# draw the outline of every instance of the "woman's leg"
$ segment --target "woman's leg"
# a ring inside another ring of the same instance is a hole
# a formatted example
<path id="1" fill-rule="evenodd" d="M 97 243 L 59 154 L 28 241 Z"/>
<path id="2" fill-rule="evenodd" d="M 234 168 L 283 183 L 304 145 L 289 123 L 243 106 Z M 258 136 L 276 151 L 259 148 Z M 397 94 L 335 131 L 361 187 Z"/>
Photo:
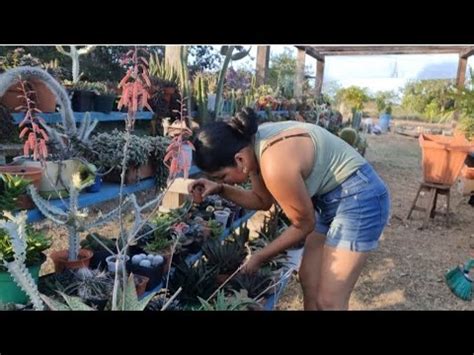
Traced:
<path id="1" fill-rule="evenodd" d="M 368 256 L 368 252 L 358 252 L 340 248 L 336 248 L 331 246 L 325 245 L 323 249 L 323 253 L 319 279 L 316 303 L 317 308 L 321 310 L 347 310 L 351 293 L 366 261 Z"/>
<path id="2" fill-rule="evenodd" d="M 313 232 L 307 236 L 305 243 L 302 260 L 298 274 L 303 291 L 304 301 L 304 310 L 318 310 L 317 303 L 318 288 L 324 248 L 325 236 L 315 232 Z"/>

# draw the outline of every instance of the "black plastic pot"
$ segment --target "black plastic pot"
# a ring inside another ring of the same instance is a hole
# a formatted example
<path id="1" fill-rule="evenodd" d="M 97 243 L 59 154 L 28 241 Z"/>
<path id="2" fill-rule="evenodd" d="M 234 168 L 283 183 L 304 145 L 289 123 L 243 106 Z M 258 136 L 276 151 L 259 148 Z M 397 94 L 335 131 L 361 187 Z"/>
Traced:
<path id="1" fill-rule="evenodd" d="M 94 254 L 90 262 L 89 267 L 89 268 L 94 269 L 100 268 L 102 270 L 107 270 L 107 265 L 106 258 L 111 255 L 112 255 L 109 251 L 105 250 L 102 250 L 98 251 L 94 251 Z"/>
<path id="2" fill-rule="evenodd" d="M 88 112 L 86 111 L 92 112 L 94 109 L 94 98 L 96 94 L 92 91 L 74 90 L 73 93 L 71 102 L 72 104 L 72 108 L 74 112 Z"/>
<path id="3" fill-rule="evenodd" d="M 163 273 L 164 263 L 158 266 L 149 268 L 140 266 L 138 265 L 134 265 L 130 260 L 127 264 L 127 270 L 131 273 L 138 275 L 147 277 L 149 279 L 148 283 L 146 287 L 146 291 L 152 290 L 158 286 L 161 282 L 163 277 Z"/>
<path id="4" fill-rule="evenodd" d="M 98 112 L 108 113 L 112 111 L 114 107 L 114 104 L 116 97 L 115 95 L 99 95 L 95 97 L 94 102 L 94 110 Z"/>

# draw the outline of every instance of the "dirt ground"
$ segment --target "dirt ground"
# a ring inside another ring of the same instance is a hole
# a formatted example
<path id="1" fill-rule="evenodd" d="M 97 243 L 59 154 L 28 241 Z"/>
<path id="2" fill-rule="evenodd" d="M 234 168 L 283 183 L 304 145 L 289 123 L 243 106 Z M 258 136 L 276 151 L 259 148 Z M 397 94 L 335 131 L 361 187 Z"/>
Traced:
<path id="1" fill-rule="evenodd" d="M 451 189 L 451 227 L 447 229 L 442 216 L 437 216 L 428 228 L 420 231 L 423 215 L 415 210 L 411 220 L 405 221 L 409 208 L 414 198 L 422 175 L 420 159 L 421 153 L 417 139 L 390 133 L 385 135 L 368 137 L 369 146 L 366 156 L 390 188 L 392 208 L 390 221 L 383 234 L 379 249 L 369 255 L 368 261 L 356 285 L 350 301 L 350 309 L 357 310 L 461 310 L 474 309 L 473 303 L 460 300 L 451 294 L 444 281 L 445 272 L 469 258 L 469 251 L 474 249 L 474 233 L 471 222 L 474 212 L 474 208 L 467 204 L 468 197 L 462 197 L 455 187 Z M 277 307 L 280 310 L 303 310 L 301 289 L 295 275 L 283 292 Z M 66 231 L 62 228 L 58 229 L 47 220 L 36 225 L 53 235 L 54 244 L 49 252 L 67 247 Z M 100 229 L 101 234 L 115 237 L 118 230 L 117 223 L 112 223 Z M 258 229 L 262 220 L 262 213 L 257 213 L 249 223 L 249 228 L 253 230 Z M 105 212 L 114 205 L 110 202 L 92 209 L 92 216 L 100 209 Z M 50 258 L 42 267 L 42 274 L 54 271 Z M 140 193 L 140 200 L 149 198 L 154 192 Z M 444 195 L 437 201 L 443 210 L 445 203 Z M 419 204 L 426 201 L 427 195 Z"/>
<path id="2" fill-rule="evenodd" d="M 408 222 L 406 218 L 422 177 L 421 162 L 421 152 L 417 139 L 390 133 L 385 135 L 368 137 L 369 146 L 366 157 L 388 185 L 391 193 L 392 208 L 390 221 L 381 238 L 380 247 L 368 257 L 368 261 L 356 285 L 348 307 L 353 310 L 474 310 L 474 303 L 460 300 L 451 293 L 444 281 L 445 272 L 457 265 L 466 261 L 474 247 L 474 234 L 472 221 L 474 213 L 474 208 L 467 204 L 468 197 L 463 197 L 454 186 L 451 190 L 451 228 L 446 227 L 443 216 L 436 216 L 432 224 L 423 230 L 418 229 L 422 223 L 423 213 L 415 211 Z M 284 291 L 277 307 L 280 310 L 299 310 L 303 308 L 301 288 L 295 276 Z M 437 200 L 442 212 L 445 207 L 445 199 L 443 195 Z M 427 195 L 425 195 L 418 204 L 427 203 Z"/>

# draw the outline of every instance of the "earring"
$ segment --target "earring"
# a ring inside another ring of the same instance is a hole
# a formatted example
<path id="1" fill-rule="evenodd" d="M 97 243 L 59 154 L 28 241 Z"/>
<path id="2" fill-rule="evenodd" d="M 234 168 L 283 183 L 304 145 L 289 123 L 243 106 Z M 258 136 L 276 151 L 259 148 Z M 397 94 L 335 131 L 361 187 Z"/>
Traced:
<path id="1" fill-rule="evenodd" d="M 242 171 L 243 171 L 244 174 L 247 174 L 248 172 L 247 168 L 244 167 Z"/>

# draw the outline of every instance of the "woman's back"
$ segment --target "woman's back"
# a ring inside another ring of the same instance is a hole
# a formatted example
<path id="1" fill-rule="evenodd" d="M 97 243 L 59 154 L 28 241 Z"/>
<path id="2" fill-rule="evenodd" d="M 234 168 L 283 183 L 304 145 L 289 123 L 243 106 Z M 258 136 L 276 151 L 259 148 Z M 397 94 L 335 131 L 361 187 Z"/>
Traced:
<path id="1" fill-rule="evenodd" d="M 315 155 L 315 162 L 311 172 L 305 180 L 305 184 L 310 195 L 311 196 L 324 194 L 334 189 L 361 166 L 367 162 L 359 153 L 343 140 L 321 127 L 313 124 L 293 121 L 278 122 L 266 123 L 259 126 L 255 138 L 255 143 L 254 147 L 257 158 L 259 162 L 263 151 L 268 142 L 278 135 L 286 131 L 295 130 L 301 130 L 309 133 L 314 143 Z"/>

